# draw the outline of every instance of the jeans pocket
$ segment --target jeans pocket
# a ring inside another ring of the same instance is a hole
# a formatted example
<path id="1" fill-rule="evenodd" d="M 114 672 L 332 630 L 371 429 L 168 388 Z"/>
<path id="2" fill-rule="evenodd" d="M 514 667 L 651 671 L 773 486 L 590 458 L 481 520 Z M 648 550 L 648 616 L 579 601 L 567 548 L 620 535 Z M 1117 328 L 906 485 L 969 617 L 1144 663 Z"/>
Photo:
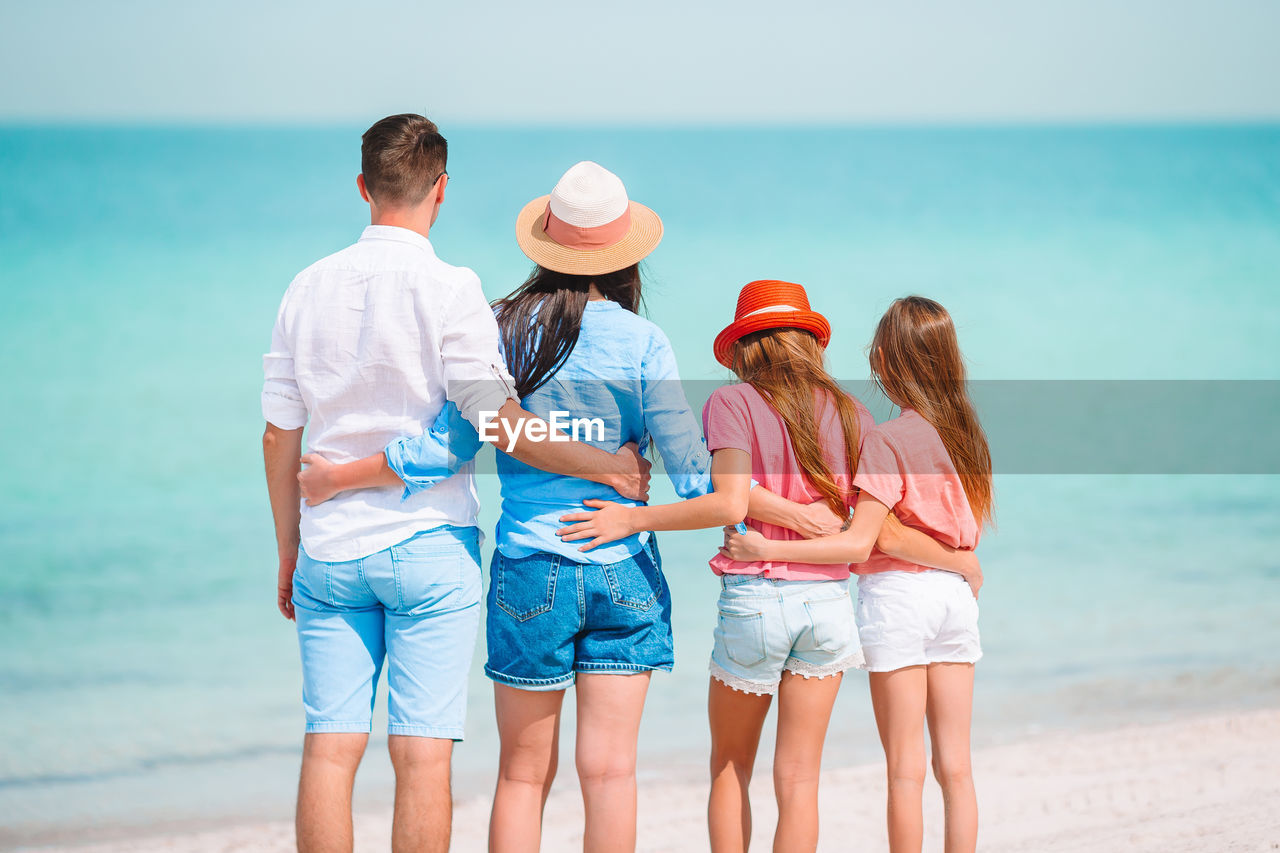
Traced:
<path id="1" fill-rule="evenodd" d="M 601 570 L 609 586 L 612 601 L 615 605 L 646 612 L 656 604 L 662 591 L 663 581 L 660 570 L 652 558 L 647 548 L 627 559 L 616 563 L 602 565 Z"/>
<path id="2" fill-rule="evenodd" d="M 392 564 L 397 574 L 403 607 L 406 599 L 419 598 L 418 591 L 405 589 L 406 581 L 412 586 L 429 585 L 437 591 L 460 588 L 464 585 L 466 568 L 474 565 L 472 554 L 479 560 L 474 544 L 475 534 L 467 535 L 457 528 L 443 527 L 422 533 L 390 548 Z"/>
<path id="3" fill-rule="evenodd" d="M 295 604 L 301 601 L 317 602 L 330 607 L 336 606 L 333 591 L 332 569 L 333 564 L 314 560 L 300 549 L 292 580 L 293 584 L 293 600 Z"/>
<path id="4" fill-rule="evenodd" d="M 495 550 L 492 566 L 491 586 L 494 601 L 497 607 L 517 621 L 523 622 L 550 611 L 553 607 L 557 577 L 562 558 L 556 555 L 542 553 L 515 559 L 507 558 Z"/>
<path id="5" fill-rule="evenodd" d="M 763 614 L 759 612 L 738 612 L 726 611 L 722 609 L 719 613 L 719 628 L 725 653 L 733 662 L 746 667 L 752 667 L 766 660 Z"/>
<path id="6" fill-rule="evenodd" d="M 795 645 L 798 649 L 831 652 L 838 652 L 852 644 L 856 625 L 851 600 L 847 594 L 836 598 L 830 598 L 806 601 L 805 608 L 810 622 L 809 641 L 807 649 L 803 647 L 804 637 Z"/>

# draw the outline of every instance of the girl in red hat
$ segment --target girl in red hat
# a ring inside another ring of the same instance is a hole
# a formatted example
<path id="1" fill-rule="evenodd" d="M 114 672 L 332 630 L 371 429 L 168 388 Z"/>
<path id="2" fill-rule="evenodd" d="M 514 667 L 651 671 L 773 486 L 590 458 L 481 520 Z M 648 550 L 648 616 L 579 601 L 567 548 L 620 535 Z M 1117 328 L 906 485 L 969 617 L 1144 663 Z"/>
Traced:
<path id="1" fill-rule="evenodd" d="M 848 519 L 862 440 L 875 426 L 865 405 L 841 389 L 824 367 L 824 350 L 831 334 L 827 319 L 811 310 L 803 286 L 787 282 L 761 281 L 749 283 L 740 294 L 734 322 L 715 340 L 716 358 L 743 381 L 716 390 L 703 410 L 714 492 L 672 505 L 631 507 L 604 501 L 585 501 L 599 511 L 563 516 L 565 541 L 587 540 L 584 551 L 642 530 L 693 529 L 747 521 L 755 537 L 795 545 L 801 536 L 788 528 L 787 504 L 825 503 L 833 519 Z M 742 558 L 723 549 L 709 562 L 723 584 L 710 671 L 709 711 L 712 737 L 712 780 L 708 816 L 713 851 L 745 850 L 752 834 L 748 789 L 763 723 L 774 696 L 778 696 L 779 720 L 773 775 L 779 813 L 774 849 L 814 850 L 818 835 L 817 787 L 821 755 L 832 707 L 845 670 L 862 666 L 863 658 L 850 595 L 848 560 L 811 560 L 801 556 Z M 885 535 L 885 546 L 906 559 L 955 571 L 977 572 L 972 555 L 900 526 Z"/>
<path id="2" fill-rule="evenodd" d="M 896 300 L 880 321 L 871 346 L 871 371 L 889 399 L 902 410 L 900 416 L 876 427 L 866 436 L 854 484 L 860 492 L 851 526 L 839 534 L 804 542 L 768 541 L 755 532 L 727 535 L 724 553 L 738 559 L 808 560 L 817 563 L 858 562 L 858 622 L 870 677 L 871 697 L 887 760 L 889 841 L 893 852 L 920 851 L 923 835 L 921 801 L 926 764 L 923 728 L 928 720 L 933 768 L 945 798 L 945 849 L 962 853 L 976 848 L 978 814 L 969 753 L 974 664 L 981 656 L 976 598 L 982 574 L 963 579 L 949 572 L 930 571 L 924 564 L 873 550 L 882 524 L 892 510 L 907 525 L 954 547 L 972 551 L 993 511 L 992 466 L 987 440 L 966 389 L 965 371 L 952 319 L 940 303 L 914 296 Z"/>

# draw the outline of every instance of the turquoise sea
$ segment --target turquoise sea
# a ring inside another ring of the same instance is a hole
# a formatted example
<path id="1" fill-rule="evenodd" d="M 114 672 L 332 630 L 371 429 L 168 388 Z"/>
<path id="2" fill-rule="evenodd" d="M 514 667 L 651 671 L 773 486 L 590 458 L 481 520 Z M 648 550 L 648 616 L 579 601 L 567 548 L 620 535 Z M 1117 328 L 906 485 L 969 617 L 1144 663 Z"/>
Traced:
<path id="1" fill-rule="evenodd" d="M 0 847 L 290 814 L 302 727 L 295 635 L 274 608 L 274 546 L 261 471 L 260 360 L 283 288 L 300 268 L 356 239 L 368 216 L 355 191 L 360 126 L 321 128 L 0 128 L 0 367 L 0 733 Z M 622 176 L 632 195 L 663 215 L 667 236 L 648 264 L 647 314 L 669 333 L 687 379 L 726 380 L 710 351 L 743 282 L 769 276 L 802 282 L 836 329 L 829 356 L 837 376 L 865 377 L 864 345 L 891 298 L 914 291 L 940 299 L 952 312 L 977 379 L 1280 379 L 1280 126 L 1201 127 L 582 129 L 445 128 L 451 145 L 449 198 L 432 238 L 442 258 L 475 268 L 492 298 L 508 292 L 528 271 L 512 235 L 515 212 L 579 159 L 595 159 Z M 983 744 L 1042 730 L 1134 724 L 1204 710 L 1273 705 L 1280 699 L 1280 476 L 1079 475 L 1068 471 L 1000 476 L 997 529 L 982 542 L 984 659 L 979 668 L 974 735 Z M 701 776 L 707 738 L 702 720 L 716 583 L 705 565 L 718 533 L 664 534 L 663 551 L 676 605 L 677 670 L 654 679 L 642 740 L 642 779 Z M 456 753 L 459 796 L 486 792 L 497 757 L 488 687 L 476 660 L 469 737 Z M 847 678 L 830 738 L 829 765 L 868 760 L 879 755 L 863 676 Z M 358 784 L 357 808 L 387 807 L 390 775 L 379 724 Z M 1206 412 L 1189 396 L 1186 411 L 1236 427 L 1237 408 Z M 485 528 L 495 523 L 495 482 L 482 480 Z M 1159 436 L 1162 418 L 1123 429 Z"/>

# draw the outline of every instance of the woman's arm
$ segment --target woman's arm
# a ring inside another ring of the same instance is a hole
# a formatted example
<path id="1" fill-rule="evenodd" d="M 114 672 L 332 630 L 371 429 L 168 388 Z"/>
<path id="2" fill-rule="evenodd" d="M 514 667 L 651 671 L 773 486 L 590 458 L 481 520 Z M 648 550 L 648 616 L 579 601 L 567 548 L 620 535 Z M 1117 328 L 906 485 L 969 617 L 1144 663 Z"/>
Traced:
<path id="1" fill-rule="evenodd" d="M 749 562 L 759 561 L 796 562 L 823 564 L 856 563 L 864 562 L 874 548 L 882 526 L 889 512 L 889 507 L 864 492 L 859 497 L 851 524 L 848 528 L 834 535 L 806 540 L 769 540 L 753 529 L 744 534 L 726 531 L 725 546 L 720 549 L 722 554 L 738 561 Z"/>
<path id="2" fill-rule="evenodd" d="M 757 484 L 750 490 L 747 517 L 792 530 L 807 538 L 813 538 L 835 534 L 842 530 L 848 519 L 833 512 L 826 500 L 820 500 L 807 504 L 801 504 L 780 496 Z"/>
<path id="3" fill-rule="evenodd" d="M 675 357 L 668 340 L 659 330 L 655 329 L 642 361 L 641 402 L 645 431 L 651 436 L 653 446 L 661 456 L 664 467 L 678 495 L 685 500 L 706 495 L 712 488 L 710 475 L 711 455 L 703 438 L 702 427 L 690 406 L 680 379 Z"/>
<path id="4" fill-rule="evenodd" d="M 607 485 L 630 499 L 647 500 L 651 463 L 641 457 L 635 444 L 630 442 L 612 454 L 550 429 L 545 422 L 525 410 L 510 399 L 494 420 L 494 434 L 481 436 L 453 403 L 447 403 L 430 430 L 418 436 L 398 439 L 389 444 L 385 451 L 350 463 L 334 464 L 312 453 L 301 458 L 308 467 L 298 476 L 307 505 L 322 503 L 343 490 L 404 485 L 406 496 L 429 488 L 457 472 L 463 464 L 474 458 L 485 441 L 495 441 L 515 458 L 535 468 L 562 475 L 578 477 Z M 542 424 L 541 438 L 530 438 L 528 426 L 533 423 Z"/>
<path id="5" fill-rule="evenodd" d="M 565 541 L 591 540 L 578 549 L 586 552 L 602 544 L 625 538 L 643 530 L 688 530 L 714 527 L 737 523 L 746 516 L 751 477 L 751 456 L 743 450 L 726 448 L 712 453 L 711 469 L 712 491 L 702 496 L 671 504 L 650 506 L 627 506 L 608 501 L 586 500 L 583 504 L 597 509 L 593 512 L 572 513 L 562 516 L 560 520 L 570 525 L 556 532 Z"/>
<path id="6" fill-rule="evenodd" d="M 477 431 L 463 416 L 456 405 L 450 402 L 442 408 L 430 429 L 417 436 L 401 438 L 391 442 L 383 452 L 348 463 L 334 464 L 315 454 L 308 454 L 301 459 L 308 466 L 298 476 L 307 505 L 317 505 L 345 490 L 403 485 L 405 497 L 430 488 L 458 471 L 464 463 L 474 458 L 482 446 Z"/>

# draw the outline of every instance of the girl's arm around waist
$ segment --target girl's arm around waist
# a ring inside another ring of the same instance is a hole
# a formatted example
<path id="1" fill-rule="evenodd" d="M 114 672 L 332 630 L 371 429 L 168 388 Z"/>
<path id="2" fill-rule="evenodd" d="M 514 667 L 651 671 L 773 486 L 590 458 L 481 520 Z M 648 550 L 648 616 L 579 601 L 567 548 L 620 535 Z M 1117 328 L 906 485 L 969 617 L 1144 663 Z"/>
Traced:
<path id="1" fill-rule="evenodd" d="M 711 476 L 713 491 L 686 501 L 663 505 L 630 507 L 608 501 L 588 500 L 583 503 L 597 511 L 566 514 L 559 519 L 569 525 L 556 532 L 565 541 L 589 540 L 578 550 L 587 551 L 600 545 L 619 540 L 645 530 L 690 530 L 721 526 L 741 521 L 746 515 L 751 477 L 751 457 L 746 451 L 726 448 L 712 453 Z"/>
<path id="2" fill-rule="evenodd" d="M 747 562 L 762 560 L 821 564 L 864 563 L 876 546 L 889 555 L 923 566 L 955 572 L 964 576 L 976 594 L 982 583 L 980 564 L 973 552 L 950 547 L 917 530 L 905 526 L 889 513 L 889 507 L 864 491 L 859 497 L 852 521 L 848 528 L 833 535 L 804 540 L 769 540 L 754 529 L 743 535 L 727 528 L 721 553 L 732 559 Z"/>

